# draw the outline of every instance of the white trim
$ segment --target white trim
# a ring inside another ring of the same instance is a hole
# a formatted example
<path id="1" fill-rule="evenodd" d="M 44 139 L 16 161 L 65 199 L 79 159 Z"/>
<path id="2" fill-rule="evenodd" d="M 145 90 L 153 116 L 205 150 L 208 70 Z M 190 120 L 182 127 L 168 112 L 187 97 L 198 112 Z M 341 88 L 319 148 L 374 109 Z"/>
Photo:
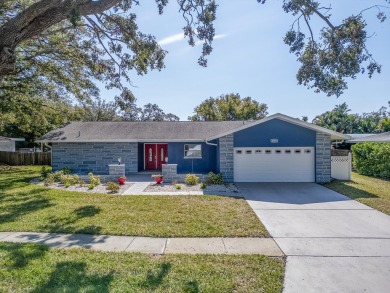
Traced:
<path id="1" fill-rule="evenodd" d="M 212 137 L 207 138 L 207 140 L 212 140 L 243 130 L 248 128 L 254 126 L 261 124 L 274 119 L 277 119 L 293 124 L 306 128 L 331 135 L 331 139 L 350 139 L 349 135 L 342 134 L 310 123 L 297 119 L 278 113 L 254 122 L 249 122 L 240 127 L 228 131 L 220 134 L 218 136 Z"/>

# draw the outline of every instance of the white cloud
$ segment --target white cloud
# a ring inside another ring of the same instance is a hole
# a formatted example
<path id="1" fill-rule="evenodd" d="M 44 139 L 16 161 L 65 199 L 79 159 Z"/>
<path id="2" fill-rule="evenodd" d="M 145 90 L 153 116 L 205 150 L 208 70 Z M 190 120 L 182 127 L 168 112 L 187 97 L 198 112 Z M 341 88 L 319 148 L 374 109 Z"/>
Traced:
<path id="1" fill-rule="evenodd" d="M 158 43 L 160 46 L 164 45 L 168 45 L 174 43 L 184 40 L 184 33 L 177 33 L 179 34 L 172 35 L 158 41 Z"/>
<path id="2" fill-rule="evenodd" d="M 179 34 L 172 35 L 158 41 L 158 43 L 160 46 L 167 45 L 178 42 L 184 40 L 184 33 L 177 33 Z M 228 36 L 226 35 L 228 34 L 220 34 L 214 36 L 214 40 L 222 39 Z M 195 42 L 196 47 L 197 46 L 203 43 L 202 41 L 199 41 Z"/>
<path id="3" fill-rule="evenodd" d="M 213 40 L 215 41 L 216 40 L 222 39 L 228 36 L 226 35 L 228 34 L 218 34 L 220 35 L 215 35 Z M 195 42 L 196 47 L 197 46 L 203 44 L 203 41 L 199 40 Z"/>

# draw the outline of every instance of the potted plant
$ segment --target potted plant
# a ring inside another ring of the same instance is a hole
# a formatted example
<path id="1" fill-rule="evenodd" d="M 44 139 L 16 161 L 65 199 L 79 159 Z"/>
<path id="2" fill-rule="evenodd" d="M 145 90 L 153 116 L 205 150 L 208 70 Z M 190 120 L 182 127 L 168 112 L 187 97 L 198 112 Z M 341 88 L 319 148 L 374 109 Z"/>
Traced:
<path id="1" fill-rule="evenodd" d="M 161 184 L 163 180 L 163 175 L 161 174 L 154 174 L 150 177 L 154 178 L 154 179 L 157 184 Z"/>
<path id="2" fill-rule="evenodd" d="M 126 178 L 127 177 L 122 176 L 118 178 L 118 183 L 121 185 L 125 184 Z"/>

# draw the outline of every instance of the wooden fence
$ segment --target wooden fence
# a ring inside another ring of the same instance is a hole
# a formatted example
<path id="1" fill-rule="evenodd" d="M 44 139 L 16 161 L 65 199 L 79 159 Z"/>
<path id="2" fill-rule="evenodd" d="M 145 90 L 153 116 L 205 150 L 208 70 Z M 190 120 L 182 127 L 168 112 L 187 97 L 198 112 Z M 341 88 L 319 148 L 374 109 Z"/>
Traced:
<path id="1" fill-rule="evenodd" d="M 10 152 L 6 152 L 0 151 L 0 163 L 1 163 L 9 165 L 51 165 L 51 152 L 35 152 L 28 153 Z"/>

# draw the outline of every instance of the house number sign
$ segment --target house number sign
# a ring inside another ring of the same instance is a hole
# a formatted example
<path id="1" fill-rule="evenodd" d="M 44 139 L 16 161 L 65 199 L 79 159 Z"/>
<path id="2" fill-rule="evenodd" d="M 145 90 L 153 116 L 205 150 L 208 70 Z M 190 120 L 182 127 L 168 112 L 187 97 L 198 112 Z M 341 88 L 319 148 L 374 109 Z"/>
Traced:
<path id="1" fill-rule="evenodd" d="M 269 142 L 274 143 L 278 143 L 278 139 L 276 138 L 274 138 L 269 140 L 271 141 Z"/>

